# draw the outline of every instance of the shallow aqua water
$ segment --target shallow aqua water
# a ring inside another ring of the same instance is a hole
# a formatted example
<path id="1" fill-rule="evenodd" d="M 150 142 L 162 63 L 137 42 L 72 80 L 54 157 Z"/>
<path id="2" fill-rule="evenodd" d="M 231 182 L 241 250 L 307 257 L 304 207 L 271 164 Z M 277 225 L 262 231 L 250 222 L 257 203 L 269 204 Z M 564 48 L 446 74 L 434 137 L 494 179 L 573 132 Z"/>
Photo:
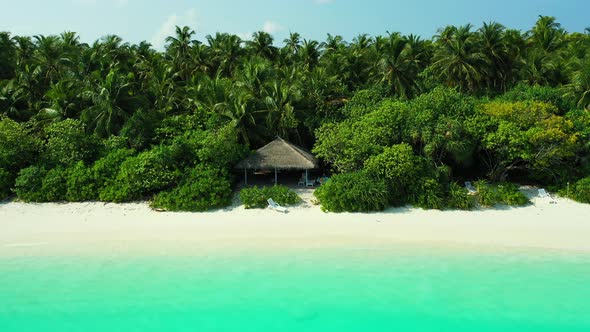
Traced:
<path id="1" fill-rule="evenodd" d="M 192 257 L 56 257 L 0 258 L 0 332 L 25 331 L 348 331 L 590 331 L 590 256 L 553 252 L 503 250 L 406 248 L 395 249 L 286 251 L 282 253 L 203 254 Z"/>

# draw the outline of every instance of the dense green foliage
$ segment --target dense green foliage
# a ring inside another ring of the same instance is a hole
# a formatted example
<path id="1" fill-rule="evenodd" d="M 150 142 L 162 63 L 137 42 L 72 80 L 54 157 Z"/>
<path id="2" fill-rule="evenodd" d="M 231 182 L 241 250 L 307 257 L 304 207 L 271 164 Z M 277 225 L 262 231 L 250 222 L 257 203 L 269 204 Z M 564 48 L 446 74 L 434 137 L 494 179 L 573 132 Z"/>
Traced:
<path id="1" fill-rule="evenodd" d="M 244 188 L 239 192 L 240 200 L 246 209 L 256 209 L 266 208 L 268 205 L 268 199 L 272 198 L 276 202 L 282 206 L 288 206 L 297 204 L 301 202 L 301 198 L 292 190 L 285 186 L 279 185 L 268 187 L 255 187 Z"/>
<path id="2" fill-rule="evenodd" d="M 385 209 L 389 204 L 389 195 L 387 185 L 383 180 L 376 179 L 364 171 L 337 174 L 315 191 L 314 195 L 316 196 L 324 211 L 335 212 L 362 212 L 379 211 Z"/>
<path id="3" fill-rule="evenodd" d="M 470 208 L 474 202 L 455 182 L 481 178 L 499 185 L 483 186 L 477 199 L 481 205 L 523 204 L 523 200 L 506 181 L 538 184 L 560 188 L 590 176 L 590 34 L 565 31 L 553 17 L 542 16 L 528 32 L 513 30 L 492 21 L 475 30 L 471 25 L 443 27 L 431 41 L 395 33 L 372 37 L 364 34 L 347 43 L 341 36 L 328 35 L 325 41 L 306 40 L 294 32 L 277 48 L 271 35 L 257 31 L 247 43 L 232 34 L 218 33 L 198 42 L 190 27 L 178 27 L 161 53 L 145 42 L 131 46 L 116 36 L 107 36 L 89 45 L 71 31 L 55 36 L 22 37 L 0 31 L 0 198 L 14 193 L 24 201 L 76 201 L 99 200 L 119 202 L 153 198 L 153 206 L 169 210 L 203 210 L 228 204 L 232 170 L 240 157 L 279 136 L 311 149 L 336 175 L 316 193 L 326 211 L 360 211 L 379 210 L 391 205 L 411 204 L 426 208 Z"/>
<path id="4" fill-rule="evenodd" d="M 170 211 L 204 211 L 229 205 L 231 201 L 232 193 L 231 183 L 228 174 L 215 168 L 198 166 L 187 171 L 183 178 L 183 182 L 177 187 L 168 191 L 161 192 L 155 196 L 151 204 L 152 207 Z"/>
<path id="5" fill-rule="evenodd" d="M 590 176 L 580 180 L 573 184 L 569 190 L 569 197 L 579 202 L 586 203 L 590 204 Z"/>
<path id="6" fill-rule="evenodd" d="M 6 170 L 2 168 L 0 168 L 0 200 L 2 200 L 9 196 L 10 196 L 13 183 L 13 176 Z"/>
<path id="7" fill-rule="evenodd" d="M 451 209 L 468 210 L 472 210 L 475 206 L 475 197 L 469 194 L 467 189 L 452 181 L 449 186 L 447 203 L 447 207 Z"/>
<path id="8" fill-rule="evenodd" d="M 486 181 L 479 181 L 474 184 L 477 190 L 476 198 L 478 203 L 479 204 L 484 207 L 490 207 L 498 204 L 502 204 L 512 206 L 523 206 L 531 203 L 523 193 L 519 191 L 516 185 L 509 183 L 503 183 L 491 184 Z"/>
<path id="9" fill-rule="evenodd" d="M 70 166 L 79 161 L 89 161 L 93 159 L 97 153 L 98 147 L 93 136 L 86 135 L 84 124 L 78 120 L 69 119 L 62 121 L 53 123 L 46 127 L 45 131 L 47 138 L 45 145 L 45 150 L 43 155 L 46 159 L 47 165 Z"/>
<path id="10" fill-rule="evenodd" d="M 20 199 L 26 202 L 41 202 L 46 201 L 44 193 L 42 191 L 43 180 L 47 173 L 47 172 L 43 167 L 31 166 L 21 170 L 14 186 L 14 191 Z"/>

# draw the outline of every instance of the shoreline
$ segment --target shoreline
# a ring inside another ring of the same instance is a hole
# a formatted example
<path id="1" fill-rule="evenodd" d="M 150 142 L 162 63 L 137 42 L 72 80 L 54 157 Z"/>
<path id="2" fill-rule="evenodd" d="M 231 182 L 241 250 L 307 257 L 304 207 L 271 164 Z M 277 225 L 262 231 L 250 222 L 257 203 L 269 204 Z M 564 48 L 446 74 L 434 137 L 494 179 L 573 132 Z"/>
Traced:
<path id="1" fill-rule="evenodd" d="M 590 253 L 590 206 L 558 197 L 556 205 L 539 198 L 532 198 L 532 204 L 522 208 L 497 207 L 493 209 L 468 211 L 444 211 L 407 208 L 394 208 L 381 212 L 364 214 L 352 213 L 335 214 L 322 212 L 318 206 L 311 205 L 311 191 L 302 191 L 304 204 L 289 209 L 289 213 L 283 214 L 270 210 L 247 210 L 237 205 L 217 211 L 200 213 L 183 213 L 157 212 L 150 209 L 147 202 L 122 204 L 102 203 L 54 203 L 32 204 L 14 202 L 0 203 L 0 257 L 10 257 L 58 254 L 95 254 L 106 253 L 123 255 L 132 254 L 190 254 L 255 250 L 305 250 L 310 249 L 402 246 L 439 247 L 453 246 L 537 249 L 584 252 Z"/>

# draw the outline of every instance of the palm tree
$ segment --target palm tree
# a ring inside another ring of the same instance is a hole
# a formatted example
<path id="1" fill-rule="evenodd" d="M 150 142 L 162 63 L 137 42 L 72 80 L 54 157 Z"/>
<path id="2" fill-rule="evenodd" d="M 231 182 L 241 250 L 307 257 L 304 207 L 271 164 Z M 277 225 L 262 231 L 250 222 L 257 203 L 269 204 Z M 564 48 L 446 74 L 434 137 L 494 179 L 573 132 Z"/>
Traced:
<path id="1" fill-rule="evenodd" d="M 590 111 L 590 56 L 587 56 L 584 60 L 579 63 L 578 69 L 574 71 L 571 77 L 571 83 L 565 86 L 566 96 L 575 98 L 577 102 L 578 107 L 583 108 Z"/>
<path id="2" fill-rule="evenodd" d="M 434 56 L 433 70 L 439 73 L 438 76 L 447 86 L 454 87 L 458 87 L 462 90 L 471 91 L 476 91 L 483 79 L 483 75 L 488 64 L 488 60 L 482 51 L 477 39 L 477 35 L 473 34 L 471 31 L 472 26 L 469 24 L 458 28 L 452 26 L 440 31 L 437 37 L 437 49 Z"/>
<path id="3" fill-rule="evenodd" d="M 288 139 L 293 132 L 299 140 L 300 138 L 297 128 L 299 123 L 296 116 L 296 111 L 294 103 L 301 98 L 301 90 L 295 85 L 291 85 L 284 81 L 273 80 L 267 83 L 265 90 L 264 107 L 263 111 L 267 114 L 266 119 L 267 130 L 271 136 L 280 136 Z"/>
<path id="4" fill-rule="evenodd" d="M 335 36 L 328 34 L 326 40 L 319 45 L 322 50 L 321 63 L 323 67 L 329 75 L 335 75 L 342 78 L 343 80 L 347 80 L 349 76 L 347 73 L 349 72 L 347 58 L 347 45 L 342 36 L 337 35 Z"/>
<path id="5" fill-rule="evenodd" d="M 246 42 L 246 44 L 253 54 L 269 60 L 274 60 L 277 54 L 278 50 L 277 48 L 273 46 L 273 37 L 269 34 L 262 31 L 253 33 L 251 41 Z"/>
<path id="6" fill-rule="evenodd" d="M 271 66 L 271 63 L 259 58 L 255 58 L 244 63 L 237 74 L 237 79 L 236 83 L 239 87 L 244 89 L 249 92 L 250 95 L 257 99 L 263 99 L 262 95 L 265 83 L 276 76 Z"/>
<path id="7" fill-rule="evenodd" d="M 378 69 L 381 76 L 381 81 L 387 84 L 391 89 L 392 94 L 400 97 L 407 98 L 411 97 L 418 89 L 417 82 L 417 76 L 423 64 L 423 56 L 419 38 L 415 36 L 403 37 L 398 33 L 391 33 L 388 38 L 382 41 L 380 53 L 381 58 L 378 63 Z"/>
<path id="8" fill-rule="evenodd" d="M 556 21 L 555 17 L 545 16 L 540 16 L 532 30 L 531 29 L 528 33 L 529 40 L 532 46 L 546 54 L 552 53 L 559 49 L 563 45 L 565 32 L 561 27 L 561 25 Z"/>
<path id="9" fill-rule="evenodd" d="M 81 109 L 81 102 L 79 96 L 78 84 L 80 83 L 73 79 L 62 79 L 51 86 L 45 94 L 46 106 L 41 112 L 56 112 L 62 119 L 78 117 Z"/>
<path id="10" fill-rule="evenodd" d="M 0 80 L 7 79 L 11 79 L 15 77 L 16 57 L 16 45 L 13 39 L 11 38 L 10 33 L 4 32 L 0 32 Z"/>
<path id="11" fill-rule="evenodd" d="M 37 48 L 34 54 L 34 62 L 37 66 L 45 83 L 48 85 L 55 82 L 61 78 L 63 67 L 72 62 L 63 52 L 63 45 L 58 36 L 48 36 L 38 35 L 33 37 L 37 43 Z"/>
<path id="12" fill-rule="evenodd" d="M 319 44 L 317 41 L 304 39 L 303 43 L 298 52 L 298 55 L 305 69 L 312 70 L 318 65 L 320 56 L 319 48 Z"/>
<path id="13" fill-rule="evenodd" d="M 289 64 L 293 63 L 298 53 L 301 46 L 301 37 L 299 33 L 294 33 L 290 32 L 289 37 L 283 40 L 284 44 L 285 44 L 282 50 L 283 56 L 289 63 Z"/>
<path id="14" fill-rule="evenodd" d="M 142 100 L 142 96 L 135 96 L 128 81 L 127 77 L 116 70 L 112 69 L 103 81 L 98 72 L 94 72 L 94 82 L 83 92 L 83 96 L 93 105 L 83 111 L 80 118 L 87 124 L 87 128 L 94 131 L 100 137 L 105 138 L 118 133 L 133 111 L 141 108 Z"/>
<path id="15" fill-rule="evenodd" d="M 353 41 L 349 46 L 347 57 L 349 76 L 347 82 L 350 90 L 355 90 L 365 86 L 368 82 L 370 77 L 373 76 L 371 70 L 375 67 L 374 64 L 379 61 L 376 57 L 376 52 L 372 52 L 373 39 L 366 34 L 361 34 L 353 39 Z"/>
<path id="16" fill-rule="evenodd" d="M 261 141 L 259 134 L 261 131 L 257 124 L 255 117 L 256 113 L 251 106 L 252 96 L 248 93 L 241 90 L 239 86 L 236 86 L 226 101 L 218 103 L 214 105 L 215 112 L 230 121 L 240 136 L 243 143 L 247 145 L 251 144 L 252 140 Z"/>
<path id="17" fill-rule="evenodd" d="M 20 36 L 16 36 L 12 38 L 16 45 L 16 65 L 22 68 L 31 62 L 34 55 L 35 49 L 36 47 L 30 37 Z"/>
<path id="18" fill-rule="evenodd" d="M 482 27 L 478 30 L 480 39 L 480 43 L 483 53 L 487 59 L 488 67 L 486 71 L 486 83 L 489 88 L 497 90 L 505 90 L 506 72 L 510 70 L 506 68 L 507 66 L 508 48 L 504 41 L 504 26 L 495 22 L 486 23 L 484 22 Z"/>
<path id="19" fill-rule="evenodd" d="M 192 72 L 193 65 L 191 59 L 191 54 L 192 46 L 197 43 L 197 42 L 191 38 L 196 33 L 187 26 L 181 28 L 177 25 L 175 30 L 176 36 L 170 36 L 166 38 L 167 45 L 166 50 L 172 60 L 173 65 L 176 71 L 176 73 L 183 81 L 187 81 Z"/>
<path id="20" fill-rule="evenodd" d="M 208 35 L 206 38 L 211 49 L 212 62 L 214 63 L 213 68 L 217 71 L 221 73 L 226 77 L 231 77 L 240 64 L 244 51 L 241 46 L 242 40 L 236 35 L 224 33 L 216 33 L 215 36 Z"/>

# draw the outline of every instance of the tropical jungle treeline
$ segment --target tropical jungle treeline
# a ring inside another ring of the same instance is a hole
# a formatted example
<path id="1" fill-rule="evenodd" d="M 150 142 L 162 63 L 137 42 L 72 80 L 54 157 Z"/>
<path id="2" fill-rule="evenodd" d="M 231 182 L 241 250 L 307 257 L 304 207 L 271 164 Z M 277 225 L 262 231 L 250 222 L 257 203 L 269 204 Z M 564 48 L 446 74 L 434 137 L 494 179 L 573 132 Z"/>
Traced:
<path id="1" fill-rule="evenodd" d="M 247 42 L 234 35 L 219 32 L 200 41 L 194 39 L 195 32 L 188 27 L 177 27 L 175 35 L 168 37 L 165 52 L 156 51 L 146 41 L 133 46 L 112 35 L 90 44 L 82 43 L 76 33 L 65 32 L 58 36 L 13 36 L 7 32 L 0 33 L 0 197 L 15 195 L 23 201 L 101 201 L 123 202 L 150 198 L 154 207 L 172 210 L 205 210 L 230 204 L 235 181 L 231 168 L 249 152 L 280 136 L 311 149 L 336 175 L 315 194 L 326 211 L 366 211 L 410 203 L 428 208 L 471 208 L 473 200 L 457 182 L 467 179 L 479 179 L 480 205 L 524 203 L 509 181 L 541 184 L 564 190 L 573 198 L 590 202 L 590 114 L 590 29 L 582 33 L 567 33 L 553 17 L 541 16 L 531 31 L 512 30 L 492 21 L 476 29 L 471 25 L 443 27 L 432 40 L 396 33 L 373 37 L 363 34 L 346 43 L 341 36 L 328 34 L 325 41 L 308 40 L 293 32 L 278 48 L 271 35 L 257 31 Z"/>

